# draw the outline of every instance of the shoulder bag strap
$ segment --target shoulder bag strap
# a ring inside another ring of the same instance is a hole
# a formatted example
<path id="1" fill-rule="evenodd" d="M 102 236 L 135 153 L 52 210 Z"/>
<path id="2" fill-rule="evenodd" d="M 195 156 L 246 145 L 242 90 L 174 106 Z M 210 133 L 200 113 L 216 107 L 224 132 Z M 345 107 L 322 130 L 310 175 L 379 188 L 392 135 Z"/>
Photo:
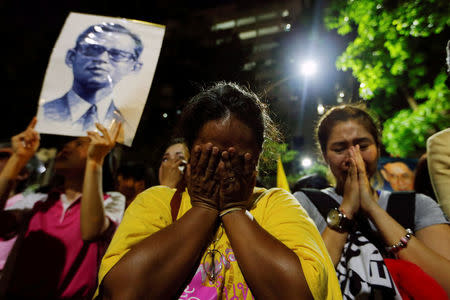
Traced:
<path id="1" fill-rule="evenodd" d="M 310 199 L 310 200 L 316 207 L 324 218 L 325 219 L 326 219 L 329 211 L 333 208 L 339 208 L 340 205 L 337 201 L 327 194 L 317 189 L 308 188 L 304 188 L 300 190 L 307 195 L 306 196 Z"/>
<path id="2" fill-rule="evenodd" d="M 400 223 L 403 227 L 407 228 L 414 229 L 415 207 L 415 192 L 392 192 L 389 197 L 387 206 L 386 210 L 390 216 Z"/>

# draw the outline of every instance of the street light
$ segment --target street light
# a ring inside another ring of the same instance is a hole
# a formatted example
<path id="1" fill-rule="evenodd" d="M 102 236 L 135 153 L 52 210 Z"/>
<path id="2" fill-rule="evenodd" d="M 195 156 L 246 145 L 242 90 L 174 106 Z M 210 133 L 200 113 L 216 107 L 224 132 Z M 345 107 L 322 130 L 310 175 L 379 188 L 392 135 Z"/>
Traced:
<path id="1" fill-rule="evenodd" d="M 309 168 L 312 164 L 312 160 L 308 157 L 304 157 L 301 162 L 301 163 L 304 168 Z"/>
<path id="2" fill-rule="evenodd" d="M 316 62 L 312 60 L 307 60 L 309 61 L 302 62 L 299 67 L 300 71 L 300 72 L 303 76 L 308 77 L 314 75 L 317 71 L 317 66 Z"/>
<path id="3" fill-rule="evenodd" d="M 317 107 L 317 111 L 319 115 L 321 115 L 325 112 L 325 108 L 322 104 L 318 104 Z"/>

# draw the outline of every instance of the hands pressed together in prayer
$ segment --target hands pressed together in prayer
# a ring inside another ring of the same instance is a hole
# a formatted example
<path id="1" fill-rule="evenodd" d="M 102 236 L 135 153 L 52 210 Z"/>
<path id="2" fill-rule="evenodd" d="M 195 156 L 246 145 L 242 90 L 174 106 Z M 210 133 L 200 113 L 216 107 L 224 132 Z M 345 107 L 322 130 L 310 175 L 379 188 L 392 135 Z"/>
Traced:
<path id="1" fill-rule="evenodd" d="M 187 167 L 187 185 L 191 200 L 192 206 L 198 206 L 214 210 L 220 212 L 232 208 L 238 208 L 247 209 L 251 204 L 249 202 L 256 180 L 256 163 L 250 153 L 238 154 L 234 147 L 230 147 L 225 151 L 220 151 L 219 148 L 210 143 L 194 146 L 190 162 Z"/>
<path id="2" fill-rule="evenodd" d="M 370 209 L 377 203 L 377 198 L 376 193 L 372 188 L 369 181 L 364 161 L 361 154 L 359 145 L 351 146 L 349 150 L 350 154 L 348 171 L 344 187 L 343 201 L 341 207 L 342 210 L 350 219 L 361 210 L 365 213 L 369 213 Z"/>

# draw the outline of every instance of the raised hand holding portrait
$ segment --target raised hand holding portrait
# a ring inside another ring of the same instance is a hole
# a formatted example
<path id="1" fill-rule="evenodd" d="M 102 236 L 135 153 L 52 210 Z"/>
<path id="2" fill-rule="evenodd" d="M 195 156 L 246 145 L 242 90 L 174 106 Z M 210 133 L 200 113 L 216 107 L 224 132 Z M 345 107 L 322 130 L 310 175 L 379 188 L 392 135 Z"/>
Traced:
<path id="1" fill-rule="evenodd" d="M 30 123 L 24 131 L 12 137 L 11 142 L 13 153 L 27 161 L 33 156 L 39 147 L 40 143 L 40 138 L 38 132 L 34 130 L 37 121 L 35 116 Z"/>
<path id="2" fill-rule="evenodd" d="M 122 19 L 71 13 L 68 17 L 53 51 L 47 71 L 39 103 L 37 131 L 44 133 L 78 136 L 84 135 L 87 130 L 97 130 L 95 123 L 99 123 L 110 130 L 114 121 L 122 123 L 122 129 L 117 141 L 130 146 L 134 137 L 148 94 L 158 58 L 165 27 L 148 23 L 130 21 Z M 68 72 L 73 76 L 71 82 L 67 82 Z"/>

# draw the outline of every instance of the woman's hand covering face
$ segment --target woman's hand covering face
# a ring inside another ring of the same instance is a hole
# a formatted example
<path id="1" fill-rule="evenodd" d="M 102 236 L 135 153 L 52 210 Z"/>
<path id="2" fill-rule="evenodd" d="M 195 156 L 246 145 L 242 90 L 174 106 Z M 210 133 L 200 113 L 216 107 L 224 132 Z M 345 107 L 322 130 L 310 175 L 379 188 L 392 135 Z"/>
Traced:
<path id="1" fill-rule="evenodd" d="M 223 151 L 221 156 L 222 158 L 219 165 L 220 185 L 220 210 L 225 210 L 234 207 L 240 207 L 245 209 L 250 206 L 249 200 L 256 182 L 256 176 L 255 163 L 250 153 L 241 154 L 237 154 L 235 148 L 231 147 L 226 151 Z"/>
<path id="2" fill-rule="evenodd" d="M 220 159 L 218 147 L 214 147 L 210 142 L 206 144 L 198 145 L 194 146 L 194 147 L 190 161 L 187 167 L 187 186 L 191 201 L 193 207 L 198 206 L 219 211 L 219 193 L 220 183 L 217 169 Z"/>
<path id="3" fill-rule="evenodd" d="M 180 181 L 181 181 L 183 177 L 183 173 L 180 169 L 180 166 L 184 166 L 186 163 L 186 161 L 179 158 L 174 159 L 168 159 L 162 162 L 160 166 L 159 173 L 159 178 L 160 184 L 173 188 L 175 188 Z"/>
<path id="4" fill-rule="evenodd" d="M 241 154 L 237 154 L 235 148 L 231 147 L 226 151 L 219 153 L 219 148 L 207 143 L 208 144 L 196 145 L 193 150 L 190 162 L 187 167 L 187 184 L 192 206 L 199 206 L 220 211 L 233 207 L 248 208 L 250 199 L 256 180 L 256 164 L 250 153 Z"/>

